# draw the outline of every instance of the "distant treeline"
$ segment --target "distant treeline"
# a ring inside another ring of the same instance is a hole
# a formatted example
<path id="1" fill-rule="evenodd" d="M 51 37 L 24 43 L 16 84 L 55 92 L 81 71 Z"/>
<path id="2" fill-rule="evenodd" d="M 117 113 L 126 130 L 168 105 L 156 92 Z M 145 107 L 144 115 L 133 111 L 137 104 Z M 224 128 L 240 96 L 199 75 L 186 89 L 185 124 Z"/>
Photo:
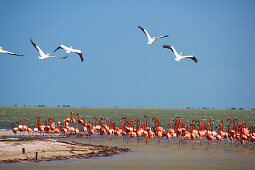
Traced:
<path id="1" fill-rule="evenodd" d="M 53 106 L 39 105 L 31 106 L 23 105 L 20 107 L 71 107 L 71 105 L 63 105 Z M 188 109 L 216 109 L 214 108 L 204 107 L 200 108 L 188 107 L 185 108 Z M 243 108 L 237 108 L 233 107 L 231 108 L 227 108 L 227 110 L 246 110 Z M 253 109 L 247 109 L 250 110 L 255 110 L 255 108 L 251 108 Z M 14 107 L 18 107 L 18 105 L 14 105 Z M 118 106 L 114 106 L 114 108 L 118 108 Z M 88 107 L 86 106 L 81 106 L 84 107 Z M 143 106 L 139 107 L 142 108 L 143 108 Z M 173 108 L 171 109 L 175 109 L 177 108 Z"/>
<path id="2" fill-rule="evenodd" d="M 216 109 L 214 108 L 203 107 L 201 108 L 194 108 L 188 107 L 185 109 Z M 242 108 L 238 108 L 232 107 L 234 108 L 227 108 L 227 110 L 245 110 Z M 251 110 L 255 110 L 255 109 L 251 109 Z"/>
<path id="3" fill-rule="evenodd" d="M 21 107 L 52 107 L 50 106 L 42 105 L 28 106 L 24 105 Z M 56 107 L 72 107 L 69 105 L 59 105 Z M 14 107 L 18 107 L 18 105 L 14 105 Z M 55 106 L 54 105 L 54 107 L 55 107 Z"/>

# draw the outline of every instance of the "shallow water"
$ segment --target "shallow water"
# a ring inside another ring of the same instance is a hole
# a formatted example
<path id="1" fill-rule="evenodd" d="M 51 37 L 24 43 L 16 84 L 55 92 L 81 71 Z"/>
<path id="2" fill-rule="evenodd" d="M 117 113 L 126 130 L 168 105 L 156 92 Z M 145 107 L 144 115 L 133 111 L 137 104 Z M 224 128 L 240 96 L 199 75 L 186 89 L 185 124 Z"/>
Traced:
<path id="1" fill-rule="evenodd" d="M 193 141 L 187 142 L 186 144 L 177 140 L 162 140 L 158 145 L 158 140 L 149 141 L 148 145 L 141 139 L 130 139 L 122 137 L 97 136 L 93 137 L 61 138 L 57 140 L 64 140 L 75 141 L 94 144 L 123 147 L 127 147 L 132 150 L 127 153 L 123 153 L 109 157 L 84 159 L 76 159 L 64 161 L 45 161 L 37 163 L 26 163 L 0 164 L 0 169 L 55 169 L 116 169 L 153 169 L 186 168 L 191 169 L 206 168 L 251 169 L 255 169 L 255 158 L 254 145 L 242 148 L 239 143 L 232 143 L 224 141 L 220 143 L 214 142 L 209 144 L 205 142 Z M 79 112 L 81 117 L 85 117 L 89 120 L 93 120 L 94 116 L 109 118 L 117 121 L 124 116 L 132 116 L 132 119 L 138 118 L 144 122 L 143 115 L 148 114 L 150 119 L 155 116 L 160 119 L 161 123 L 166 127 L 169 120 L 173 120 L 177 116 L 181 116 L 183 121 L 187 120 L 191 121 L 193 118 L 209 120 L 212 117 L 217 125 L 223 119 L 232 118 L 237 118 L 241 121 L 245 121 L 254 124 L 255 118 L 255 111 L 212 110 L 188 110 L 184 109 L 180 110 L 174 109 L 116 109 L 109 108 L 107 109 L 93 108 L 38 108 L 28 107 L 24 108 L 6 107 L 0 107 L 0 128 L 10 128 L 9 124 L 20 117 L 25 118 L 29 118 L 34 121 L 39 114 L 42 120 L 46 119 L 51 115 L 58 115 L 61 121 L 65 118 L 69 116 L 70 111 Z"/>
<path id="2" fill-rule="evenodd" d="M 198 141 L 188 142 L 186 144 L 177 140 L 162 140 L 158 145 L 158 140 L 149 141 L 148 146 L 141 138 L 139 142 L 137 139 L 130 139 L 122 137 L 117 137 L 97 136 L 89 138 L 85 137 L 73 138 L 62 138 L 58 140 L 67 140 L 93 144 L 101 144 L 110 146 L 127 147 L 132 151 L 108 157 L 100 158 L 80 159 L 76 159 L 64 161 L 45 161 L 37 163 L 25 163 L 3 164 L 0 165 L 0 169 L 54 169 L 119 169 L 150 169 L 189 168 L 195 169 L 200 168 L 232 168 L 236 169 L 240 168 L 245 169 L 255 169 L 255 152 L 250 147 L 244 148 L 240 148 L 240 145 L 236 143 L 231 145 L 231 143 L 222 141 L 221 143 L 216 143 L 216 142 L 209 144 L 203 141 L 202 143 Z"/>

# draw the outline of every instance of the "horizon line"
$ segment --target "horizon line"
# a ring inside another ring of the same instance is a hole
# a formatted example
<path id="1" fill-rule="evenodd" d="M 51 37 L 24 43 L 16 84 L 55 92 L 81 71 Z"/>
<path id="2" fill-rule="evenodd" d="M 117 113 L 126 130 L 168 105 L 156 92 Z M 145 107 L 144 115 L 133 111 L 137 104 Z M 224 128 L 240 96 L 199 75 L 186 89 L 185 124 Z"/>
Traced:
<path id="1" fill-rule="evenodd" d="M 80 106 L 62 105 L 55 106 L 39 105 L 23 105 L 3 106 L 0 105 L 0 107 L 37 107 L 44 108 L 48 107 L 65 108 L 100 108 L 117 109 L 174 109 L 195 110 L 255 110 L 255 108 L 246 109 L 241 107 L 234 107 L 221 109 L 217 108 L 201 107 L 193 107 L 179 108 L 175 107 L 169 108 L 158 108 L 142 107 L 144 106 L 138 107 L 121 107 L 117 106 L 111 107 L 102 107 L 84 106 Z"/>

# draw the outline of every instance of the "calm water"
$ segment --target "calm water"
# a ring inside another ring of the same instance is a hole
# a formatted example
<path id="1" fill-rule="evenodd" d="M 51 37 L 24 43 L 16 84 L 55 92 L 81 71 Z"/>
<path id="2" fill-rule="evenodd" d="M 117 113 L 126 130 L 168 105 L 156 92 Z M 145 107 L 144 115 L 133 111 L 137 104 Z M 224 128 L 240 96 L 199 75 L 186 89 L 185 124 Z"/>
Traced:
<path id="1" fill-rule="evenodd" d="M 162 140 L 158 145 L 158 140 L 149 141 L 147 146 L 144 141 L 135 139 L 129 139 L 121 137 L 117 137 L 97 136 L 98 137 L 86 138 L 72 138 L 58 139 L 61 140 L 68 140 L 94 144 L 99 144 L 122 147 L 127 147 L 131 149 L 130 152 L 104 158 L 82 159 L 83 160 L 78 159 L 65 161 L 57 161 L 33 163 L 0 164 L 0 169 L 75 169 L 155 169 L 184 168 L 195 169 L 202 168 L 255 169 L 255 154 L 254 150 L 251 150 L 252 146 L 245 148 L 240 148 L 239 144 L 236 143 L 232 144 L 229 142 L 214 143 L 208 144 L 203 141 L 201 142 L 195 141 L 186 143 L 181 143 L 177 140 Z M 11 122 L 20 117 L 34 119 L 40 114 L 42 120 L 45 120 L 50 114 L 58 115 L 61 121 L 68 116 L 70 111 L 79 112 L 83 118 L 83 116 L 91 120 L 96 116 L 103 116 L 107 118 L 112 118 L 115 122 L 125 115 L 132 116 L 133 119 L 137 118 L 144 120 L 143 116 L 146 114 L 151 118 L 155 116 L 160 119 L 164 126 L 166 126 L 169 120 L 173 119 L 177 116 L 181 116 L 185 120 L 191 120 L 195 117 L 200 120 L 213 118 L 217 121 L 229 118 L 237 118 L 242 121 L 248 121 L 248 123 L 254 123 L 255 119 L 255 111 L 243 111 L 221 110 L 184 110 L 162 109 L 126 109 L 70 108 L 16 108 L 0 107 L 0 128 L 8 128 L 10 123 Z"/>
<path id="2" fill-rule="evenodd" d="M 253 169 L 255 168 L 255 152 L 248 149 L 241 149 L 238 147 L 232 147 L 230 143 L 221 142 L 220 144 L 214 143 L 209 145 L 205 143 L 200 144 L 200 142 L 189 142 L 185 144 L 178 141 L 171 141 L 163 140 L 158 144 L 157 140 L 150 141 L 148 145 L 145 145 L 143 141 L 138 142 L 138 139 L 130 139 L 128 142 L 126 138 L 114 137 L 94 137 L 90 139 L 84 138 L 60 139 L 63 140 L 67 140 L 83 142 L 85 143 L 100 144 L 112 146 L 126 147 L 131 148 L 132 151 L 109 157 L 89 159 L 77 159 L 65 161 L 52 161 L 50 162 L 46 161 L 38 163 L 26 163 L 4 164 L 0 165 L 1 169 L 53 169 L 105 169 L 157 169 L 178 168 L 191 168 L 195 169 L 200 168 L 210 168 Z"/>

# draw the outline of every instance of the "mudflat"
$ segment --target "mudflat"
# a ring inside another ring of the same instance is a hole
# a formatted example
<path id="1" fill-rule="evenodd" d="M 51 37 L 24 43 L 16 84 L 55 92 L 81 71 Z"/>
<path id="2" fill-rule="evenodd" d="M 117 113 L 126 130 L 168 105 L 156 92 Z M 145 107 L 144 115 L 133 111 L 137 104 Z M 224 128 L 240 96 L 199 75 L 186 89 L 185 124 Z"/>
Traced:
<path id="1" fill-rule="evenodd" d="M 94 157 L 99 157 L 110 156 L 122 152 L 126 152 L 130 150 L 128 148 L 124 148 L 112 147 L 100 145 L 94 145 L 75 142 L 57 141 L 58 140 L 48 139 L 22 138 L 8 138 L 1 135 L 0 132 L 0 163 L 13 163 L 17 162 L 30 161 L 34 162 L 35 161 L 63 160 L 70 159 L 84 159 Z M 38 153 L 37 158 L 36 157 L 36 152 Z"/>

